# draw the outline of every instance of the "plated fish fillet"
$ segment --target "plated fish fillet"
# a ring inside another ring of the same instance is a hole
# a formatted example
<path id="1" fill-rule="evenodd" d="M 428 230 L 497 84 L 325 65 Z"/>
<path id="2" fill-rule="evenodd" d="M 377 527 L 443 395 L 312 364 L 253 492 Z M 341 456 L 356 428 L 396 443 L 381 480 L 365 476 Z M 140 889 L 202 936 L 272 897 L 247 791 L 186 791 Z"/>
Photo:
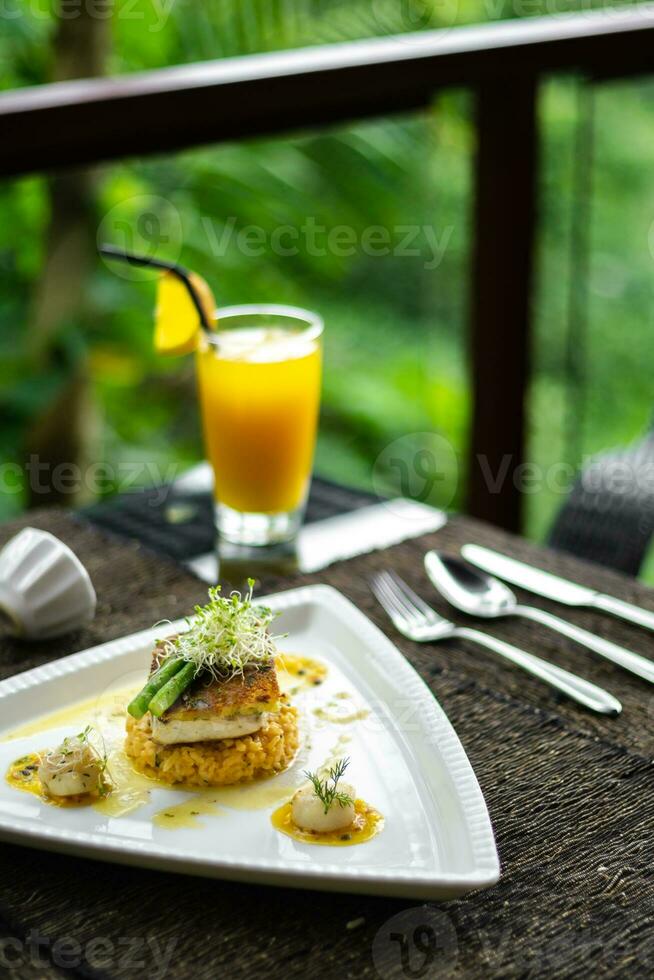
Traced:
<path id="1" fill-rule="evenodd" d="M 227 680 L 213 680 L 210 675 L 200 675 L 160 718 L 152 718 L 152 737 L 163 744 L 172 744 L 216 740 L 250 734 L 262 727 L 267 712 L 277 712 L 280 706 L 280 694 L 275 667 L 272 663 L 256 668 L 246 668 L 243 674 L 234 676 Z M 160 664 L 165 647 L 162 642 L 155 648 L 151 670 L 152 674 Z"/>

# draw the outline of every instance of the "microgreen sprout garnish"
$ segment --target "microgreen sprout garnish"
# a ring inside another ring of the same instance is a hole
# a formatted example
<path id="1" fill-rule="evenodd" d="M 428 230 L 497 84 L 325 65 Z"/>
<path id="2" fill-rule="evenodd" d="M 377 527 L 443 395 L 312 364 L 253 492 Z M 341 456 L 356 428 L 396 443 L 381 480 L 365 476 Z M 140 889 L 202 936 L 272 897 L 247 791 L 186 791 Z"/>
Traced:
<path id="1" fill-rule="evenodd" d="M 346 758 L 341 760 L 329 769 L 326 777 L 321 779 L 317 773 L 305 771 L 304 774 L 312 784 L 315 795 L 323 804 L 325 814 L 327 814 L 332 804 L 336 802 L 342 807 L 353 805 L 354 801 L 350 795 L 338 790 L 338 784 L 349 764 L 350 759 Z"/>
<path id="2" fill-rule="evenodd" d="M 157 659 L 158 665 L 140 692 L 132 700 L 126 709 L 133 718 L 140 719 L 149 711 L 153 717 L 159 718 L 180 698 L 199 675 L 204 675 L 210 681 L 227 681 L 244 674 L 247 668 L 258 669 L 272 664 L 276 653 L 275 641 L 282 638 L 269 635 L 268 628 L 276 614 L 266 607 L 252 604 L 254 580 L 248 579 L 248 593 L 231 592 L 229 596 L 222 596 L 220 586 L 209 589 L 209 602 L 204 606 L 196 606 L 194 615 L 187 619 L 188 629 L 177 636 L 163 641 L 160 645 L 163 652 Z"/>
<path id="3" fill-rule="evenodd" d="M 254 580 L 248 579 L 248 592 L 243 595 L 235 591 L 228 596 L 222 596 L 220 586 L 209 589 L 209 603 L 204 606 L 196 606 L 194 616 L 188 619 L 189 629 L 168 643 L 166 653 L 196 666 L 196 675 L 206 673 L 214 679 L 225 680 L 244 673 L 247 667 L 261 667 L 272 662 L 276 651 L 274 638 L 268 633 L 268 627 L 276 615 L 267 607 L 253 605 L 252 599 Z"/>

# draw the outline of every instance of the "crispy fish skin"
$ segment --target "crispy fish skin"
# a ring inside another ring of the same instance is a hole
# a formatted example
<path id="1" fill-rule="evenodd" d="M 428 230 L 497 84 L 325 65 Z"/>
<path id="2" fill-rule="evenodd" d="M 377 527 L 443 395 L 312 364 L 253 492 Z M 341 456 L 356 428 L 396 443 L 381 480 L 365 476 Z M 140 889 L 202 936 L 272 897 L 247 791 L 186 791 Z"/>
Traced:
<path id="1" fill-rule="evenodd" d="M 275 667 L 273 661 L 261 667 L 246 669 L 242 675 L 237 675 L 225 681 L 212 679 L 209 675 L 199 676 L 161 717 L 162 723 L 234 718 L 245 715 L 249 716 L 278 711 L 280 694 Z M 159 643 L 155 648 L 151 672 L 157 669 L 165 652 L 165 643 Z"/>

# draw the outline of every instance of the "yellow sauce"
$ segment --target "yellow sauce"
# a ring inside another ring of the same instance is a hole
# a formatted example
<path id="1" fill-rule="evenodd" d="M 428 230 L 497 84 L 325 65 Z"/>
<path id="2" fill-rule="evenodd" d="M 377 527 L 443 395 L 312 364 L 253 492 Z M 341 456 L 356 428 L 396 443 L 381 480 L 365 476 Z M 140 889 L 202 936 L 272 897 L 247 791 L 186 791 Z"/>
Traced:
<path id="1" fill-rule="evenodd" d="M 341 759 L 347 746 L 351 741 L 351 736 L 347 734 L 341 734 L 329 751 L 323 763 L 318 770 L 319 773 L 326 772 L 332 766 Z"/>
<path id="2" fill-rule="evenodd" d="M 202 816 L 215 814 L 219 812 L 218 801 L 210 794 L 194 794 L 190 799 L 178 804 L 167 807 L 154 815 L 153 822 L 156 826 L 167 829 L 177 829 L 197 826 L 200 822 L 198 818 Z"/>
<path id="3" fill-rule="evenodd" d="M 98 801 L 96 797 L 90 794 L 62 797 L 52 796 L 45 792 L 38 774 L 38 769 L 41 759 L 41 753 L 32 753 L 18 759 L 11 764 L 6 775 L 7 783 L 17 789 L 35 795 L 43 802 L 61 808 L 70 808 L 88 806 Z"/>
<path id="4" fill-rule="evenodd" d="M 121 747 L 115 746 L 109 751 L 108 762 L 108 771 L 113 783 L 113 790 L 105 797 L 94 801 L 93 806 L 97 811 L 111 817 L 118 818 L 133 812 L 149 802 L 151 790 L 155 788 L 171 788 L 166 784 L 157 782 L 137 772 Z"/>
<path id="5" fill-rule="evenodd" d="M 278 672 L 278 683 L 282 692 L 295 696 L 303 690 L 320 686 L 324 681 L 327 675 L 327 667 L 321 662 L 311 658 L 288 653 L 284 653 L 276 657 L 275 665 Z"/>
<path id="6" fill-rule="evenodd" d="M 243 811 L 252 811 L 266 809 L 287 798 L 289 793 L 304 781 L 304 775 L 298 772 L 290 785 L 288 779 L 280 781 L 280 777 L 273 777 L 255 782 L 192 792 L 189 799 L 161 810 L 154 816 L 153 821 L 157 826 L 168 829 L 197 826 L 202 822 L 198 819 L 202 816 L 220 813 L 222 807 Z"/>
<path id="7" fill-rule="evenodd" d="M 292 820 L 292 804 L 290 800 L 274 811 L 271 817 L 272 824 L 275 829 L 301 843 L 344 847 L 364 843 L 380 833 L 384 825 L 384 820 L 381 814 L 359 798 L 355 803 L 355 819 L 350 827 L 327 833 L 312 832 L 301 829 Z"/>
<path id="8" fill-rule="evenodd" d="M 114 690 L 59 710 L 15 730 L 1 740 L 8 741 L 40 734 L 50 729 L 77 725 L 81 731 L 89 722 L 104 733 L 105 725 L 123 726 L 127 704 L 140 688 L 132 687 L 118 691 Z"/>
<path id="9" fill-rule="evenodd" d="M 221 805 L 233 809 L 245 811 L 265 809 L 278 803 L 288 797 L 289 792 L 295 789 L 304 782 L 305 776 L 301 773 L 294 773 L 292 781 L 277 776 L 256 782 L 219 788 L 213 794 Z"/>
<path id="10" fill-rule="evenodd" d="M 352 696 L 346 692 L 340 692 L 325 705 L 316 707 L 313 712 L 319 719 L 333 724 L 346 725 L 365 718 L 369 716 L 370 710 L 364 707 L 358 707 Z"/>

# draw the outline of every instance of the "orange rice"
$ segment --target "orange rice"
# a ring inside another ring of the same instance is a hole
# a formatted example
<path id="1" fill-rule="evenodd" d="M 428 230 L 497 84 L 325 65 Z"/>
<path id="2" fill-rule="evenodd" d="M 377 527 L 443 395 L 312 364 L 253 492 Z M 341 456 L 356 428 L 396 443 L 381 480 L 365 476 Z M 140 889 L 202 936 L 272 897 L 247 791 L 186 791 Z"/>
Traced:
<path id="1" fill-rule="evenodd" d="M 126 754 L 131 758 L 136 769 L 147 775 L 168 783 L 192 786 L 219 786 L 235 784 L 274 774 L 287 768 L 296 753 L 299 740 L 296 709 L 287 703 L 282 703 L 280 711 L 269 714 L 261 729 L 249 735 L 213 741 L 173 745 L 163 745 L 153 739 L 151 733 L 151 717 L 148 712 L 139 721 L 130 716 L 127 720 Z"/>

